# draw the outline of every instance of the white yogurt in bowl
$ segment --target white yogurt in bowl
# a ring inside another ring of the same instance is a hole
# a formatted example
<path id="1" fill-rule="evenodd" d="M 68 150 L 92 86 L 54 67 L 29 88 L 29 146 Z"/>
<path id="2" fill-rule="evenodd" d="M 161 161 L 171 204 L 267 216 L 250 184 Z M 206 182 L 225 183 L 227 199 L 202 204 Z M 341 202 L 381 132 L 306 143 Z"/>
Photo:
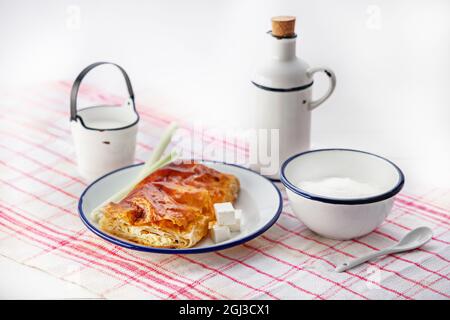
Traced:
<path id="1" fill-rule="evenodd" d="M 352 179 L 347 177 L 327 177 L 314 180 L 301 180 L 295 185 L 308 192 L 321 196 L 325 196 L 344 199 L 348 199 L 374 196 L 381 193 L 383 191 L 379 187 Z"/>
<path id="2" fill-rule="evenodd" d="M 373 154 L 361 151 L 348 149 L 320 149 L 294 155 L 283 163 L 280 178 L 286 189 L 290 204 L 297 217 L 310 229 L 323 236 L 335 239 L 349 239 L 362 236 L 372 231 L 381 224 L 392 208 L 394 196 L 402 189 L 404 182 L 404 176 L 402 172 L 395 164 L 388 160 Z"/>

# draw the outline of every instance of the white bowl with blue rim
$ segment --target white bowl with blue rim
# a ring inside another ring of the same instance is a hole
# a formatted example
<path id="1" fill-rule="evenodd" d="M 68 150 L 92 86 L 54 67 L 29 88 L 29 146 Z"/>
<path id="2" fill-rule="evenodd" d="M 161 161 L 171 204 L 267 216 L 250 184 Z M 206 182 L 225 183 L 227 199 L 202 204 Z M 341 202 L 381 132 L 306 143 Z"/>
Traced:
<path id="1" fill-rule="evenodd" d="M 405 180 L 402 171 L 392 162 L 382 157 L 363 151 L 347 149 L 319 149 L 296 154 L 285 161 L 281 168 L 280 180 L 286 188 L 289 201 L 292 208 L 297 217 L 311 230 L 325 237 L 334 239 L 345 240 L 359 237 L 369 233 L 379 226 L 391 211 L 395 195 L 402 189 Z M 326 194 L 325 188 L 314 192 L 304 187 L 310 181 L 321 181 L 336 179 L 349 179 L 372 187 L 376 192 L 364 196 L 348 194 L 336 198 L 336 194 Z"/>

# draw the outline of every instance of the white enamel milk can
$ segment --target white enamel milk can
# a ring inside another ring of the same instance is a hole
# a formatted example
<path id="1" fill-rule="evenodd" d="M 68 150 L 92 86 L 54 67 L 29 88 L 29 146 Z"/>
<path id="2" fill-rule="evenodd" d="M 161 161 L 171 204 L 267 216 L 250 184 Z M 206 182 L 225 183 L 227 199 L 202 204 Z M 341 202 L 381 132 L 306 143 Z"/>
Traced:
<path id="1" fill-rule="evenodd" d="M 100 62 L 89 65 L 78 76 L 75 81 L 72 88 L 70 102 L 70 115 L 71 129 L 74 141 L 78 167 L 79 172 L 82 177 L 89 181 L 116 169 L 132 164 L 134 160 L 136 141 L 136 137 L 138 129 L 139 116 L 136 110 L 132 86 L 129 78 L 124 69 L 116 64 L 107 62 Z M 80 85 L 83 79 L 89 71 L 98 66 L 105 64 L 113 65 L 118 68 L 121 72 L 125 80 L 129 97 L 122 106 L 110 106 L 106 105 L 92 106 L 77 110 L 77 97 Z"/>
<path id="2" fill-rule="evenodd" d="M 257 138 L 258 151 L 253 150 L 255 161 L 250 165 L 253 169 L 271 178 L 278 179 L 279 169 L 282 163 L 292 155 L 310 149 L 311 112 L 329 98 L 335 89 L 336 79 L 334 72 L 330 69 L 325 67 L 311 68 L 307 63 L 296 56 L 296 50 L 295 17 L 274 17 L 272 21 L 272 30 L 267 33 L 267 39 L 270 43 L 267 57 L 256 69 L 252 77 L 254 102 L 252 125 L 258 133 Z M 327 92 L 320 98 L 312 101 L 313 76 L 319 72 L 325 73 L 329 80 L 329 86 Z"/>

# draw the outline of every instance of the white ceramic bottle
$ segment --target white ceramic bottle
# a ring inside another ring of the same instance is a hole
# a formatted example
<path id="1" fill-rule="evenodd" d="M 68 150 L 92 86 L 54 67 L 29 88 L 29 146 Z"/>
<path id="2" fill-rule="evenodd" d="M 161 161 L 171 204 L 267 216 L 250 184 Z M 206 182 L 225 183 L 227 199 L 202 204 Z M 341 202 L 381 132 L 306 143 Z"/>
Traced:
<path id="1" fill-rule="evenodd" d="M 331 69 L 322 67 L 312 68 L 304 61 L 296 57 L 296 50 L 295 17 L 284 17 L 272 17 L 272 30 L 267 33 L 270 43 L 270 50 L 266 58 L 256 69 L 252 77 L 254 101 L 253 129 L 257 129 L 257 150 L 250 150 L 253 154 L 252 168 L 271 178 L 278 179 L 279 168 L 284 161 L 291 156 L 310 148 L 311 111 L 323 103 L 333 93 L 336 83 L 336 79 L 334 73 Z M 324 96 L 316 100 L 312 100 L 313 77 L 316 72 L 324 72 L 330 80 L 330 85 Z"/>

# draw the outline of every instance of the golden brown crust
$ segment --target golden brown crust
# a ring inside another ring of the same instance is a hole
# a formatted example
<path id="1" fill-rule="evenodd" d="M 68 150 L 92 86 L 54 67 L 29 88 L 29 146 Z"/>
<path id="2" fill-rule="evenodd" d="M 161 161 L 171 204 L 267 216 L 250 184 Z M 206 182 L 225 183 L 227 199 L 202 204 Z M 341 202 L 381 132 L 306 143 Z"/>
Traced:
<path id="1" fill-rule="evenodd" d="M 158 247 L 184 248 L 193 246 L 207 234 L 209 226 L 214 223 L 215 219 L 213 204 L 220 202 L 234 202 L 238 196 L 239 188 L 239 180 L 232 175 L 224 174 L 198 163 L 182 163 L 180 164 L 171 164 L 154 172 L 142 181 L 119 203 L 109 203 L 103 210 L 103 217 L 99 220 L 100 227 L 104 230 L 132 241 L 151 246 Z"/>

